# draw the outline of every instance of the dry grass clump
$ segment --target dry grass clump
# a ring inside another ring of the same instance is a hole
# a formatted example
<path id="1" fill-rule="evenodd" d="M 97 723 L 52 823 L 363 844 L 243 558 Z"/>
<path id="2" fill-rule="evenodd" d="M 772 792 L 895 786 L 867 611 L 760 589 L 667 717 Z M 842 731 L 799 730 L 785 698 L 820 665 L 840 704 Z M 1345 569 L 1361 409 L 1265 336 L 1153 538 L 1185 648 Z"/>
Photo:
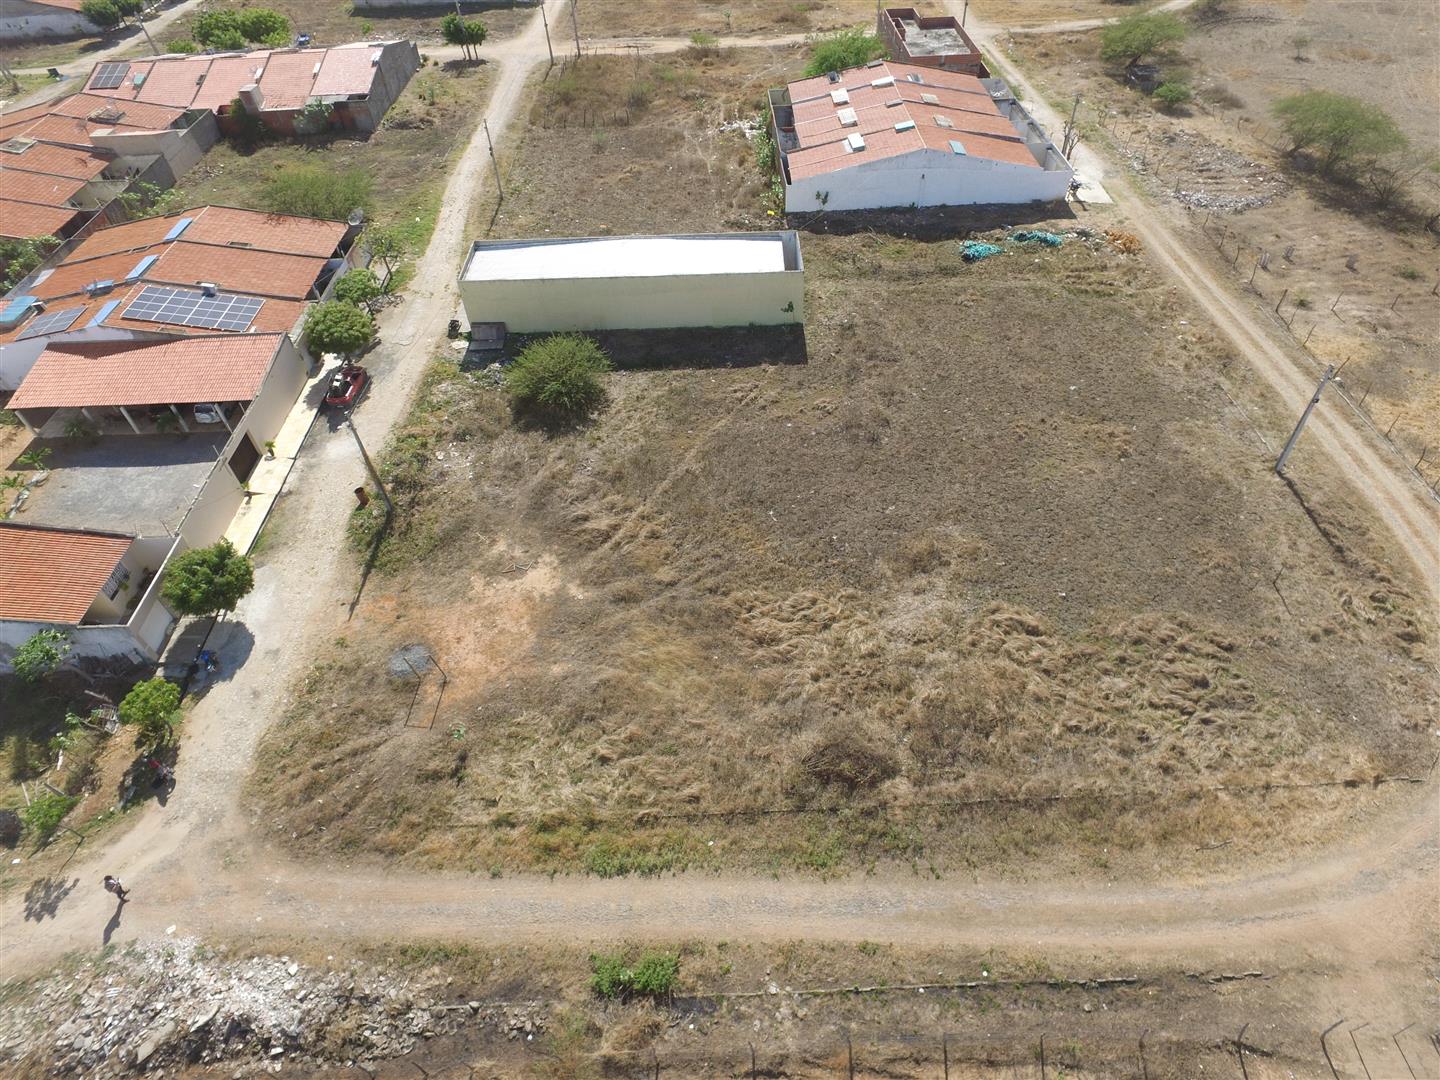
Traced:
<path id="1" fill-rule="evenodd" d="M 841 716 L 826 718 L 802 739 L 796 763 L 797 780 L 802 787 L 833 788 L 846 795 L 873 790 L 900 772 L 900 761 L 892 745 L 893 737 L 860 717 Z"/>

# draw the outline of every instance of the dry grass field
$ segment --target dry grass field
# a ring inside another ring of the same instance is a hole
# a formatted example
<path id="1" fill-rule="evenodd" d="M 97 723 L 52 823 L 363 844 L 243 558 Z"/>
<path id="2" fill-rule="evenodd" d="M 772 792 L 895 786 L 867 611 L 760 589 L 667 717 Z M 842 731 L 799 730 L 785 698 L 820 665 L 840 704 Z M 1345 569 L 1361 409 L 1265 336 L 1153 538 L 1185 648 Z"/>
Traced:
<path id="1" fill-rule="evenodd" d="M 1147 259 L 1072 233 L 1060 249 L 1021 249 L 966 267 L 956 240 L 972 228 L 999 237 L 1001 217 L 959 213 L 815 221 L 803 239 L 808 299 L 804 363 L 789 343 L 747 335 L 683 334 L 661 342 L 606 337 L 617 364 L 605 410 L 588 426 L 564 434 L 517 427 L 489 376 L 438 359 L 385 465 L 399 508 L 356 616 L 266 739 L 252 793 L 279 832 L 310 853 L 380 855 L 428 865 L 627 873 L 705 866 L 827 873 L 897 863 L 934 873 L 1033 868 L 1139 873 L 1210 860 L 1223 843 L 1229 865 L 1329 835 L 1384 792 L 1263 786 L 1341 780 L 1360 786 L 1428 762 L 1438 683 L 1423 660 L 1436 629 L 1345 485 L 1302 446 L 1294 464 L 1298 495 L 1274 477 L 1254 427 L 1282 439 L 1294 418 L 1272 412 L 1239 366 Z M 677 81 L 615 127 L 560 126 L 561 105 L 544 95 L 506 161 L 507 193 L 493 235 L 653 232 L 765 226 L 764 184 L 743 133 L 722 127 L 759 95 L 753 74 L 794 62 L 783 53 L 747 49 L 669 68 L 607 58 L 574 86 L 564 116 L 586 107 L 588 85 Z M 428 647 L 450 678 L 417 683 L 394 654 L 414 643 Z M 1050 227 L 1080 224 L 1056 209 Z"/>
<path id="2" fill-rule="evenodd" d="M 1013 36 L 1009 51 L 1042 81 L 1050 98 L 1064 101 L 1080 91 L 1090 136 L 1107 140 L 1130 165 L 1152 180 L 1157 199 L 1179 212 L 1189 203 L 1193 226 L 1208 225 L 1208 236 L 1195 238 L 1196 249 L 1212 251 L 1241 285 L 1248 285 L 1262 252 L 1270 253 L 1269 265 L 1254 275 L 1255 304 L 1268 312 L 1284 298 L 1279 314 L 1320 362 L 1345 363 L 1346 386 L 1414 462 L 1440 440 L 1440 310 L 1431 294 L 1440 273 L 1436 239 L 1407 214 L 1378 210 L 1369 194 L 1341 189 L 1292 167 L 1269 110 L 1276 99 L 1303 89 L 1318 88 L 1363 96 L 1388 109 L 1422 153 L 1440 153 L 1440 67 L 1432 43 L 1440 33 L 1440 10 L 1428 4 L 1265 4 L 1234 1 L 1235 18 L 1194 26 L 1171 70 L 1188 72 L 1197 92 L 1197 104 L 1172 117 L 1155 110 L 1147 99 L 1123 87 L 1099 62 L 1097 35 Z M 1440 208 L 1440 176 L 1423 172 L 1410 193 L 1416 206 Z M 1236 212 L 1208 207 L 1211 199 L 1255 199 L 1262 203 Z M 1440 479 L 1440 463 L 1426 462 L 1427 480 Z M 1298 54 L 1293 42 L 1298 34 L 1311 39 Z"/>
<path id="3" fill-rule="evenodd" d="M 581 0 L 576 9 L 583 38 L 603 38 L 619 36 L 684 36 L 695 32 L 719 35 L 782 34 L 829 30 L 856 25 L 874 26 L 875 6 L 868 0 Z M 561 37 L 570 30 L 568 16 L 564 17 Z"/>

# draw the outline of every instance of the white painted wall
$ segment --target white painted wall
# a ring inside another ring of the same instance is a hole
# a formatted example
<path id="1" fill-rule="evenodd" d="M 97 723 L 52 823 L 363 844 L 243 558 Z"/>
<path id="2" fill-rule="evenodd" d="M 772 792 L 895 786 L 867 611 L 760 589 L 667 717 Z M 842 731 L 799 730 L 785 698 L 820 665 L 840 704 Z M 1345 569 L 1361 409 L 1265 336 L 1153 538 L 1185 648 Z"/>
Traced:
<path id="1" fill-rule="evenodd" d="M 99 34 L 101 30 L 76 11 L 68 11 L 31 3 L 26 0 L 5 0 L 0 6 L 0 42 L 7 43 L 37 38 L 90 36 Z"/>
<path id="2" fill-rule="evenodd" d="M 1073 174 L 1069 169 L 1043 170 L 926 149 L 881 159 L 798 181 L 786 186 L 786 213 L 826 210 L 830 211 L 982 204 L 1005 204 L 1063 200 Z"/>

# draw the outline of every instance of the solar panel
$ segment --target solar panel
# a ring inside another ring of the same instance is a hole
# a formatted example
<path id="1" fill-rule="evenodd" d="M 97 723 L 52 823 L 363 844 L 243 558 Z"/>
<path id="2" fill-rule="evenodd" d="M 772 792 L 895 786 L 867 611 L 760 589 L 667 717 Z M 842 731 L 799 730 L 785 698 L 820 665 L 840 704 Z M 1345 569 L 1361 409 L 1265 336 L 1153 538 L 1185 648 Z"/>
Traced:
<path id="1" fill-rule="evenodd" d="M 203 291 L 152 286 L 146 286 L 124 312 L 124 317 L 138 320 L 240 332 L 248 328 L 264 303 L 262 298 L 222 293 L 207 296 Z"/>
<path id="2" fill-rule="evenodd" d="M 37 317 L 16 337 L 20 340 L 64 332 L 72 325 L 83 311 L 83 306 L 52 312 L 47 312 Z"/>
<path id="3" fill-rule="evenodd" d="M 102 63 L 97 68 L 89 88 L 96 90 L 119 88 L 123 83 L 130 67 L 129 63 Z"/>

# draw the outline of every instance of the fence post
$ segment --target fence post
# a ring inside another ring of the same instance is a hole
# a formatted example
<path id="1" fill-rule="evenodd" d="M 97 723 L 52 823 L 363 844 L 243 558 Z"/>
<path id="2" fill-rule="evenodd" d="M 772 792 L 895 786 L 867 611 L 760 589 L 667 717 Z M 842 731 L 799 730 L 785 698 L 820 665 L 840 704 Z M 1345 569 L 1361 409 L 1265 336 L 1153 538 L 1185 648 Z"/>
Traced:
<path id="1" fill-rule="evenodd" d="M 1288 286 L 1284 291 L 1274 310 L 1277 316 L 1284 300 L 1288 295 Z"/>
<path id="2" fill-rule="evenodd" d="M 1345 1018 L 1342 1017 L 1323 1031 L 1320 1036 L 1320 1040 L 1324 1056 L 1332 1074 L 1333 1080 L 1340 1080 L 1340 1077 L 1336 1069 L 1330 1056 L 1326 1042 L 1326 1038 L 1330 1032 L 1345 1022 Z"/>
<path id="3" fill-rule="evenodd" d="M 1243 1080 L 1248 1080 L 1248 1070 L 1245 1063 L 1244 1056 L 1244 1036 L 1248 1026 L 1248 1021 L 1240 1030 L 1236 1038 L 1235 1043 L 1237 1054 L 1242 1071 Z"/>

